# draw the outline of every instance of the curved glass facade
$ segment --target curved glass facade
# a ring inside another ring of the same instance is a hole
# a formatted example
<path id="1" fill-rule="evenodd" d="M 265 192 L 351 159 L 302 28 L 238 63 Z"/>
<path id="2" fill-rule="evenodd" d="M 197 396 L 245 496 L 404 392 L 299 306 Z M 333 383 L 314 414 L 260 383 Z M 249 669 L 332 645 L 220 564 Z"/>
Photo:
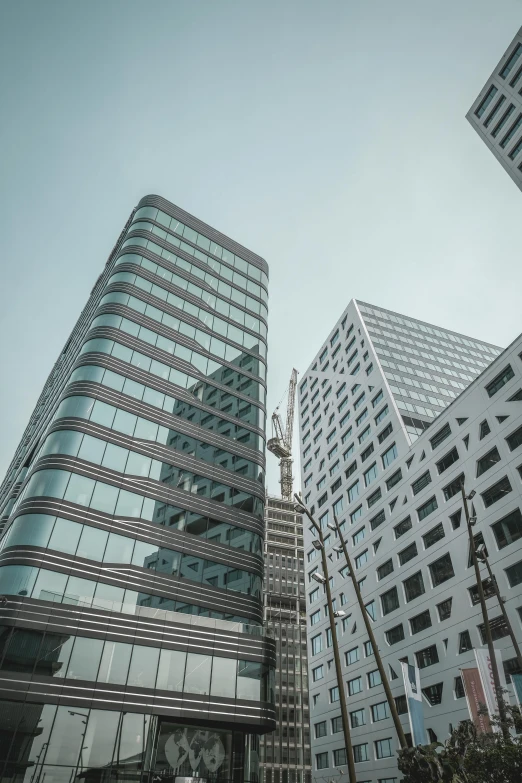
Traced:
<path id="1" fill-rule="evenodd" d="M 0 542 L 0 593 L 6 598 L 0 609 L 0 693 L 14 705 L 0 720 L 2 780 L 20 783 L 119 780 L 131 781 L 172 780 L 178 775 L 202 776 L 211 781 L 258 781 L 258 735 L 274 727 L 273 684 L 274 644 L 262 634 L 262 599 L 266 370 L 267 266 L 262 259 L 156 195 L 144 198 L 123 231 L 60 358 L 54 368 L 2 488 L 4 532 Z M 16 689 L 8 686 L 16 672 Z"/>

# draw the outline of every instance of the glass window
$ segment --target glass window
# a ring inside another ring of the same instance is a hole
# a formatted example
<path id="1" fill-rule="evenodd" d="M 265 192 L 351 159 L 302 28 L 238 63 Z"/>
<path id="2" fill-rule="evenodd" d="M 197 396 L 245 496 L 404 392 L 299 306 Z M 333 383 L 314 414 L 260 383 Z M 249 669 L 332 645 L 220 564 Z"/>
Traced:
<path id="1" fill-rule="evenodd" d="M 454 570 L 452 564 L 451 558 L 449 553 L 446 553 L 445 555 L 429 565 L 432 581 L 434 587 L 451 578 L 454 576 Z"/>
<path id="2" fill-rule="evenodd" d="M 422 536 L 424 544 L 425 549 L 430 547 L 440 540 L 445 537 L 444 529 L 442 523 L 438 523 L 434 528 L 432 528 L 429 532 Z"/>
<path id="3" fill-rule="evenodd" d="M 509 493 L 513 490 L 508 478 L 504 477 L 500 481 L 489 487 L 486 491 L 481 493 L 485 508 L 487 508 L 505 497 Z"/>
<path id="4" fill-rule="evenodd" d="M 208 695 L 210 690 L 210 684 L 212 656 L 193 653 L 187 653 L 187 659 L 185 676 L 184 691 L 187 692 Z"/>
<path id="5" fill-rule="evenodd" d="M 376 687 L 382 683 L 381 676 L 378 669 L 372 671 L 367 674 L 369 688 Z"/>
<path id="6" fill-rule="evenodd" d="M 522 561 L 520 561 L 505 569 L 506 574 L 509 583 L 511 587 L 513 587 L 521 583 L 522 583 Z"/>
<path id="7" fill-rule="evenodd" d="M 405 639 L 403 624 L 402 623 L 386 631 L 385 630 L 385 634 L 387 642 L 390 646 L 397 643 Z"/>
<path id="8" fill-rule="evenodd" d="M 496 464 L 500 461 L 501 457 L 496 446 L 485 455 L 478 460 L 477 461 L 477 467 L 476 476 L 479 477 L 480 476 L 492 468 Z"/>
<path id="9" fill-rule="evenodd" d="M 379 759 L 393 756 L 392 743 L 391 737 L 386 739 L 378 740 L 375 742 L 375 746 L 376 758 Z"/>
<path id="10" fill-rule="evenodd" d="M 43 569 L 41 569 L 39 573 L 32 592 L 32 597 L 42 600 L 61 602 L 67 581 L 67 575 Z"/>
<path id="11" fill-rule="evenodd" d="M 152 647 L 141 645 L 134 645 L 133 647 L 127 683 L 129 686 L 133 686 L 147 688 L 154 688 L 156 679 L 159 655 L 159 648 Z"/>
<path id="12" fill-rule="evenodd" d="M 434 496 L 427 501 L 427 502 L 417 509 L 418 516 L 420 522 L 439 507 L 438 506 L 435 496 Z"/>
<path id="13" fill-rule="evenodd" d="M 397 458 L 398 454 L 397 448 L 395 442 L 383 453 L 382 458 L 383 468 L 385 469 Z"/>
<path id="14" fill-rule="evenodd" d="M 66 675 L 68 679 L 96 681 L 104 644 L 102 640 L 77 636 L 75 639 Z M 65 676 L 65 666 L 64 673 L 60 676 Z"/>
<path id="15" fill-rule="evenodd" d="M 475 111 L 475 115 L 480 119 L 493 99 L 498 90 L 493 84 L 489 89 L 485 96 Z"/>
<path id="16" fill-rule="evenodd" d="M 161 649 L 156 684 L 156 689 L 178 692 L 183 692 L 183 687 L 186 660 L 186 652 L 177 650 Z"/>
<path id="17" fill-rule="evenodd" d="M 350 712 L 350 719 L 352 728 L 357 728 L 365 725 L 365 712 L 364 708 Z"/>
<path id="18" fill-rule="evenodd" d="M 106 641 L 104 647 L 98 677 L 99 682 L 123 685 L 126 683 L 129 666 L 132 650 L 132 645 L 124 643 L 111 641 Z"/>
<path id="19" fill-rule="evenodd" d="M 326 736 L 327 736 L 327 728 L 326 721 L 320 721 L 314 725 L 314 728 L 315 738 L 320 738 Z"/>
<path id="20" fill-rule="evenodd" d="M 408 602 L 415 599 L 424 593 L 425 591 L 422 574 L 420 571 L 415 574 L 403 582 L 406 600 Z"/>
<path id="21" fill-rule="evenodd" d="M 328 752 L 322 752 L 317 754 L 316 755 L 316 769 L 320 770 L 328 768 Z"/>
<path id="22" fill-rule="evenodd" d="M 210 692 L 212 696 L 217 696 L 227 698 L 234 698 L 236 691 L 236 678 L 237 662 L 235 659 L 231 659 L 214 656 L 213 659 L 212 670 L 211 687 Z"/>
<path id="23" fill-rule="evenodd" d="M 388 703 L 385 701 L 378 703 L 371 706 L 372 720 L 374 722 L 380 721 L 385 719 L 389 717 L 389 710 Z"/>
<path id="24" fill-rule="evenodd" d="M 352 696 L 362 691 L 362 678 L 359 676 L 347 682 L 348 690 L 348 695 Z"/>
<path id="25" fill-rule="evenodd" d="M 517 508 L 491 526 L 499 549 L 501 549 L 513 543 L 522 538 L 522 515 L 519 508 Z"/>
<path id="26" fill-rule="evenodd" d="M 418 633 L 432 626 L 429 609 L 425 611 L 414 617 L 410 619 L 411 634 L 414 634 Z"/>
<path id="27" fill-rule="evenodd" d="M 237 672 L 237 698 L 242 699 L 258 701 L 261 699 L 261 664 L 243 660 L 239 660 Z"/>
<path id="28" fill-rule="evenodd" d="M 385 593 L 381 595 L 381 601 L 382 611 L 383 615 L 386 615 L 397 609 L 399 606 L 399 601 L 398 592 L 396 586 L 395 586 Z"/>
<path id="29" fill-rule="evenodd" d="M 368 761 L 368 745 L 366 742 L 361 744 L 357 744 L 353 745 L 353 750 L 354 762 L 357 763 L 361 762 Z"/>

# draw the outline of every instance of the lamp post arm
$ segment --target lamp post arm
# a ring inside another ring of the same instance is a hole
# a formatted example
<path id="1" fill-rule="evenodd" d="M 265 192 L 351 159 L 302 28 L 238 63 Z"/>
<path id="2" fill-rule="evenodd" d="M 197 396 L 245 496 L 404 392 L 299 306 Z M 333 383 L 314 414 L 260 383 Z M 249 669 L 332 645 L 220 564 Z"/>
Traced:
<path id="1" fill-rule="evenodd" d="M 346 562 L 366 628 L 373 651 L 382 682 L 401 748 L 407 748 L 407 743 L 405 735 L 387 677 L 368 614 L 366 610 L 359 586 L 354 573 L 345 540 L 342 536 L 338 520 L 334 514 L 334 520 Z"/>

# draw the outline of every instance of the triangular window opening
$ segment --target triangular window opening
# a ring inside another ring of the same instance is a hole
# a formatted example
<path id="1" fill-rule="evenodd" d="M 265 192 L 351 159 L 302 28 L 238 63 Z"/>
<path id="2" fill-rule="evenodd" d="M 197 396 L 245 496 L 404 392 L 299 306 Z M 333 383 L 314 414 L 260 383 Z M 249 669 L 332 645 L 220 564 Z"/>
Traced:
<path id="1" fill-rule="evenodd" d="M 407 497 L 405 496 L 403 501 L 403 505 L 405 505 L 408 501 L 407 502 Z"/>
<path id="2" fill-rule="evenodd" d="M 466 435 L 463 439 L 463 440 L 466 450 L 468 450 L 469 446 L 469 435 Z"/>
<path id="3" fill-rule="evenodd" d="M 389 503 L 390 511 L 391 512 L 392 512 L 395 506 L 397 501 L 397 497 L 396 497 Z"/>
<path id="4" fill-rule="evenodd" d="M 468 419 L 468 417 L 464 417 L 462 418 L 457 418 L 456 420 L 459 426 L 462 426 Z"/>
<path id="5" fill-rule="evenodd" d="M 354 634 L 356 632 L 357 628 L 357 623 L 355 622 L 352 628 L 351 633 L 352 634 Z"/>
<path id="6" fill-rule="evenodd" d="M 499 423 L 500 423 L 504 422 L 508 417 L 509 419 L 509 415 L 502 415 L 498 416 L 497 414 L 496 418 Z"/>
<path id="7" fill-rule="evenodd" d="M 421 455 L 420 457 L 420 461 L 423 461 L 424 460 L 426 455 L 425 456 L 425 451 L 423 450 Z"/>
<path id="8" fill-rule="evenodd" d="M 382 540 L 382 538 L 381 536 L 373 545 L 374 554 L 376 551 L 377 553 L 377 551 Z"/>
<path id="9" fill-rule="evenodd" d="M 488 435 L 491 431 L 489 424 L 487 420 L 485 420 L 480 423 L 479 428 L 479 439 L 481 440 Z"/>
<path id="10" fill-rule="evenodd" d="M 414 457 L 414 455 L 412 455 L 406 462 L 408 470 L 409 469 L 413 461 Z"/>
<path id="11" fill-rule="evenodd" d="M 446 650 L 447 650 L 448 646 L 448 640 L 446 637 L 444 640 L 443 638 L 443 643 Z"/>
<path id="12" fill-rule="evenodd" d="M 390 677 L 391 680 L 399 679 L 397 674 L 391 665 L 389 665 Z"/>

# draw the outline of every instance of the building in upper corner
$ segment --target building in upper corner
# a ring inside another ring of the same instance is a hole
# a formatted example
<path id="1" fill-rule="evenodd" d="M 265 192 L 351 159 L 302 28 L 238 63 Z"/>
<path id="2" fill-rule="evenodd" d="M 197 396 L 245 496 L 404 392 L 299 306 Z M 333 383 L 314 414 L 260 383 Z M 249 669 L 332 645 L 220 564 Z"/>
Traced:
<path id="1" fill-rule="evenodd" d="M 398 782 L 400 778 L 394 758 L 398 744 L 373 655 L 342 555 L 335 552 L 336 536 L 325 527 L 336 513 L 345 537 L 405 731 L 410 731 L 400 664 L 405 660 L 420 667 L 425 722 L 429 738 L 442 740 L 468 714 L 459 669 L 473 664 L 473 649 L 484 646 L 482 619 L 461 504 L 461 485 L 475 491 L 476 541 L 484 540 L 511 621 L 521 640 L 522 602 L 522 335 L 506 350 L 353 299 L 303 375 L 299 388 L 300 441 L 303 493 L 307 504 L 325 530 L 335 606 L 347 614 L 337 625 L 357 769 L 361 780 Z M 322 571 L 310 524 L 304 530 L 309 655 L 310 711 L 313 776 L 322 781 L 347 769 L 324 588 L 311 578 L 315 570 Z M 502 650 L 506 675 L 516 671 L 516 658 L 495 597 L 490 593 L 487 601 L 496 647 Z"/>
<path id="2" fill-rule="evenodd" d="M 520 28 L 467 114 L 468 120 L 519 188 L 522 189 L 522 28 Z"/>
<path id="3" fill-rule="evenodd" d="M 70 783 L 83 780 L 174 781 L 177 776 L 200 777 L 211 783 L 259 781 L 259 735 L 275 727 L 273 683 L 275 644 L 263 633 L 263 574 L 266 360 L 268 266 L 263 259 L 161 197 L 147 195 L 133 211 L 47 381 L 0 492 L 0 513 L 4 529 L 0 544 L 0 697 L 0 779 L 6 783 Z"/>
<path id="4" fill-rule="evenodd" d="M 264 783 L 311 783 L 311 772 L 307 654 L 302 517 L 295 512 L 294 503 L 273 497 L 268 497 L 265 509 L 265 628 L 276 642 L 276 661 L 275 694 L 277 727 L 274 731 L 261 737 L 261 767 L 264 772 Z"/>

